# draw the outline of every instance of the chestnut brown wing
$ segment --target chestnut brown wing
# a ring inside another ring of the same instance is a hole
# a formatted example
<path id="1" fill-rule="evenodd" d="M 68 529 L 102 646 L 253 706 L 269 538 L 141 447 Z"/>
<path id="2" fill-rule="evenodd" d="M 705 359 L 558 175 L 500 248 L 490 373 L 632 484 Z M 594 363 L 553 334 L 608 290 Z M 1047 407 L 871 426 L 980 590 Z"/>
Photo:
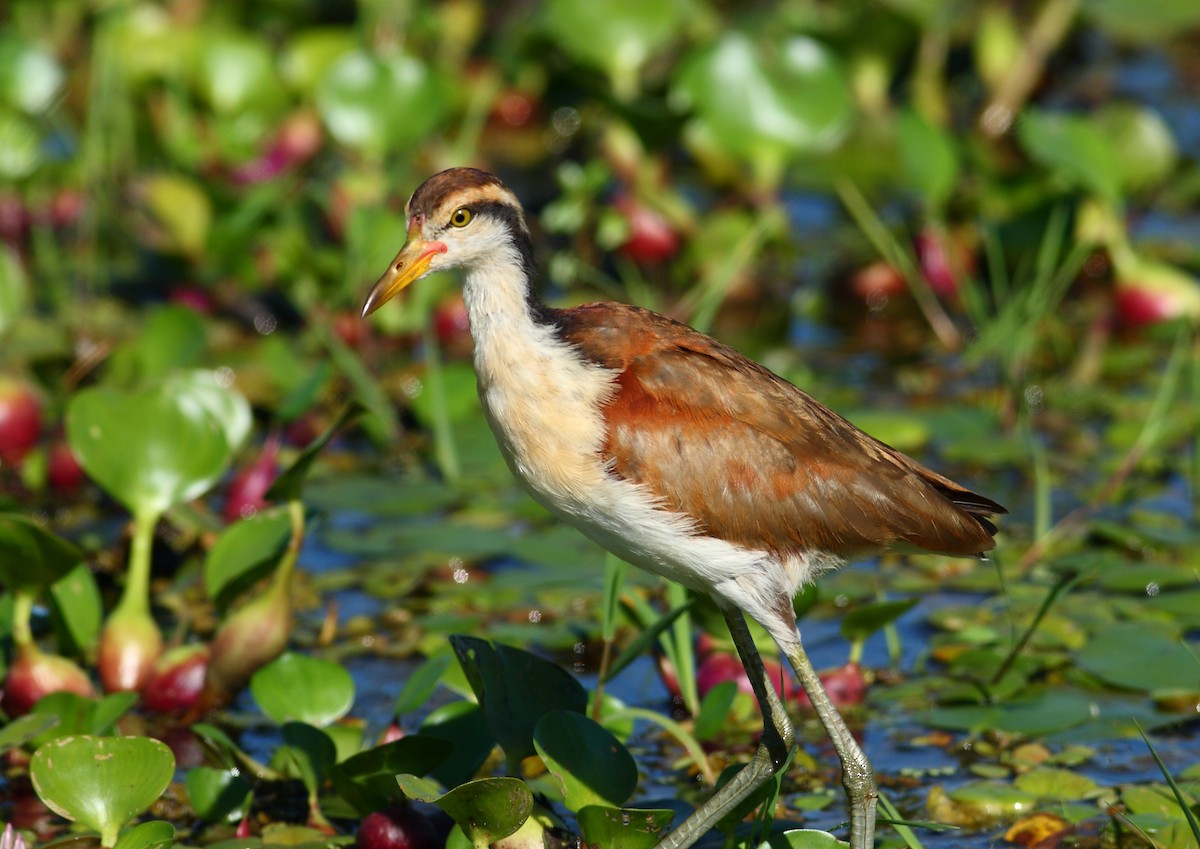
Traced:
<path id="1" fill-rule="evenodd" d="M 850 556 L 900 543 L 949 554 L 974 555 L 992 548 L 994 528 L 985 517 L 1003 512 L 1003 508 L 935 473 L 866 434 L 789 383 L 725 345 L 663 316 L 626 305 L 596 304 L 559 312 L 555 317 L 564 337 L 591 359 L 619 372 L 616 391 L 603 410 L 608 429 L 604 453 L 614 473 L 648 487 L 667 508 L 691 515 L 708 534 L 750 547 L 766 547 L 780 553 L 817 549 Z"/>

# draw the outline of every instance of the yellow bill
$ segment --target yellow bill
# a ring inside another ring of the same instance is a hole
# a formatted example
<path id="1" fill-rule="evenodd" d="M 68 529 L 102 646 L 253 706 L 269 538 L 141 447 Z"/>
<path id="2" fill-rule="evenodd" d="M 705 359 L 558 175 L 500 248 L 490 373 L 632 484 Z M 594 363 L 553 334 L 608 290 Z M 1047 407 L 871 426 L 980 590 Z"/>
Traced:
<path id="1" fill-rule="evenodd" d="M 439 241 L 426 241 L 419 233 L 419 222 L 415 218 L 409 227 L 408 240 L 385 272 L 372 288 L 366 299 L 361 313 L 363 317 L 372 313 L 410 284 L 424 275 L 429 269 L 433 256 L 446 251 L 446 245 Z"/>

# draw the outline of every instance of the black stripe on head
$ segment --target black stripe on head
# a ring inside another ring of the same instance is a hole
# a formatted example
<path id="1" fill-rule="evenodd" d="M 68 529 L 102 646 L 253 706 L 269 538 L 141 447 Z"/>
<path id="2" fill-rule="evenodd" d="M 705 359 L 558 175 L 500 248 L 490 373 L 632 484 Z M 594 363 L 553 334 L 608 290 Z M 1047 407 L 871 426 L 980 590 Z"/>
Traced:
<path id="1" fill-rule="evenodd" d="M 531 290 L 537 278 L 537 268 L 534 256 L 534 249 L 531 236 L 524 222 L 522 211 L 510 204 L 496 201 L 489 201 L 470 205 L 474 214 L 493 218 L 501 222 L 512 236 L 512 243 L 520 258 L 522 271 L 530 283 Z"/>

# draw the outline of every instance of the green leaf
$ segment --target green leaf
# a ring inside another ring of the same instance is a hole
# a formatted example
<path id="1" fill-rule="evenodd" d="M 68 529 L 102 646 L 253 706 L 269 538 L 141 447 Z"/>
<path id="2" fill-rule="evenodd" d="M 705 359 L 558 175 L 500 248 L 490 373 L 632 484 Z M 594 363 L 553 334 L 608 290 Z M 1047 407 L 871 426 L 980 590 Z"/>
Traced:
<path id="1" fill-rule="evenodd" d="M 1178 149 L 1170 128 L 1159 113 L 1148 107 L 1131 103 L 1108 103 L 1092 114 L 1092 119 L 1110 141 L 1116 151 L 1120 182 L 1126 191 L 1136 191 L 1151 188 L 1163 182 L 1175 169 L 1178 159 Z"/>
<path id="2" fill-rule="evenodd" d="M 175 761 L 170 749 L 160 741 L 145 737 L 97 737 L 84 735 L 57 739 L 40 747 L 31 758 L 30 774 L 35 791 L 46 805 L 65 818 L 101 832 L 101 846 L 114 847 L 120 828 L 150 807 L 165 791 L 174 773 Z"/>
<path id="3" fill-rule="evenodd" d="M 359 403 L 353 402 L 345 407 L 331 426 L 304 449 L 294 462 L 280 474 L 266 493 L 267 500 L 280 502 L 301 499 L 305 481 L 317 456 L 341 428 L 361 415 L 364 409 Z"/>
<path id="4" fill-rule="evenodd" d="M 139 333 L 116 351 L 108 363 L 110 382 L 131 385 L 142 384 L 163 378 L 173 371 L 193 365 L 205 349 L 206 339 L 203 319 L 192 310 L 180 305 L 169 305 L 152 310 L 148 315 Z"/>
<path id="5" fill-rule="evenodd" d="M 930 123 L 915 110 L 910 108 L 902 111 L 897 118 L 897 138 L 902 172 L 907 183 L 921 198 L 929 210 L 936 212 L 942 210 L 956 187 L 959 173 L 959 157 L 953 138 L 946 132 Z"/>
<path id="6" fill-rule="evenodd" d="M 772 837 L 760 845 L 757 849 L 848 849 L 850 844 L 840 840 L 829 833 L 812 829 L 792 829 Z"/>
<path id="7" fill-rule="evenodd" d="M 601 4 L 580 0 L 549 0 L 543 8 L 546 25 L 554 44 L 580 63 L 604 71 L 614 83 L 618 96 L 627 99 L 636 94 L 637 75 L 645 62 L 681 35 L 691 4 L 682 0 L 665 0 L 649 3 L 638 0 L 614 0 Z"/>
<path id="8" fill-rule="evenodd" d="M 286 505 L 267 509 L 232 524 L 223 531 L 206 556 L 204 566 L 205 591 L 218 609 L 223 610 L 236 598 L 273 570 L 286 550 L 292 535 L 292 524 L 288 509 Z"/>
<path id="9" fill-rule="evenodd" d="M 177 397 L 185 398 L 206 408 L 222 427 L 230 454 L 236 453 L 246 442 L 253 424 L 252 412 L 246 397 L 232 386 L 231 378 L 227 373 L 205 369 L 193 369 L 173 373 L 164 380 L 165 389 Z"/>
<path id="10" fill-rule="evenodd" d="M 436 784 L 407 775 L 399 775 L 397 779 L 405 793 L 411 798 L 435 804 L 452 818 L 476 847 L 485 847 L 517 831 L 529 817 L 533 809 L 533 794 L 522 780 L 506 777 L 480 779 L 463 784 L 442 795 L 434 795 Z"/>
<path id="11" fill-rule="evenodd" d="M 0 177 L 15 181 L 28 177 L 36 171 L 42 163 L 41 140 L 36 126 L 21 114 L 0 106 Z"/>
<path id="12" fill-rule="evenodd" d="M 1143 623 L 1119 623 L 1109 626 L 1096 635 L 1077 653 L 1077 662 L 1079 666 L 1111 684 L 1130 689 L 1148 691 L 1152 690 L 1200 686 L 1200 674 L 1187 647 L 1178 639 Z"/>
<path id="13" fill-rule="evenodd" d="M 165 384 L 133 393 L 98 386 L 80 391 L 68 403 L 66 429 L 70 446 L 89 476 L 136 515 L 157 516 L 174 506 L 200 496 L 220 478 L 229 463 L 231 453 L 222 424 L 196 395 L 171 384 Z"/>
<path id="14" fill-rule="evenodd" d="M 50 602 L 56 631 L 59 636 L 61 650 L 66 654 L 85 655 L 89 653 L 99 636 L 103 618 L 103 607 L 99 589 L 91 570 L 86 563 L 81 563 L 50 586 Z"/>
<path id="15" fill-rule="evenodd" d="M 362 48 L 344 53 L 331 64 L 317 88 L 316 99 L 318 110 L 331 135 L 341 144 L 373 154 L 411 146 L 429 135 L 444 122 L 453 95 L 451 82 L 435 69 L 417 57 L 395 52 L 384 59 Z M 387 109 L 380 108 L 381 103 L 389 104 Z"/>
<path id="16" fill-rule="evenodd" d="M 242 816 L 250 799 L 251 787 L 236 771 L 229 769 L 220 769 L 204 766 L 196 766 L 188 770 L 184 778 L 191 807 L 200 818 L 210 823 L 234 822 Z"/>
<path id="17" fill-rule="evenodd" d="M 360 752 L 329 768 L 328 774 L 337 793 L 362 816 L 382 808 L 402 794 L 395 780 L 398 774 L 426 775 L 447 758 L 453 749 L 457 749 L 457 743 L 423 734 L 410 734 L 397 740 Z"/>
<path id="18" fill-rule="evenodd" d="M 704 696 L 700 705 L 700 710 L 694 721 L 693 728 L 694 736 L 699 740 L 709 740 L 714 738 L 724 729 L 738 691 L 737 682 L 727 680 L 719 683 L 711 688 Z"/>
<path id="19" fill-rule="evenodd" d="M 202 186 L 196 181 L 187 176 L 163 173 L 142 178 L 138 186 L 138 196 L 155 229 L 157 243 L 162 249 L 194 258 L 202 257 L 208 242 L 213 216 L 212 202 Z"/>
<path id="20" fill-rule="evenodd" d="M 605 849 L 650 849 L 656 845 L 663 832 L 672 822 L 675 812 L 670 809 L 650 809 L 616 808 L 595 805 L 591 805 L 577 810 L 577 818 L 584 841 L 588 845 L 605 847 Z"/>
<path id="21" fill-rule="evenodd" d="M 424 707 L 453 659 L 447 652 L 427 659 L 413 670 L 406 680 L 397 698 L 393 711 L 396 716 L 416 711 Z"/>
<path id="22" fill-rule="evenodd" d="M 853 641 L 864 640 L 872 634 L 893 622 L 916 605 L 920 599 L 913 598 L 905 600 L 878 602 L 857 607 L 844 616 L 841 623 L 841 633 L 848 640 Z"/>
<path id="23" fill-rule="evenodd" d="M 847 77 L 834 53 L 813 38 L 795 35 L 770 44 L 757 44 L 741 32 L 726 32 L 713 46 L 703 48 L 683 62 L 671 96 L 678 105 L 691 110 L 699 130 L 721 150 L 769 172 L 779 170 L 790 157 L 802 153 L 825 151 L 837 145 L 848 130 L 854 107 Z"/>
<path id="24" fill-rule="evenodd" d="M 353 704 L 355 689 L 353 680 L 348 671 L 339 664 L 293 652 L 286 652 L 271 663 L 255 672 L 250 681 L 251 693 L 262 712 L 280 725 L 292 721 L 304 722 L 319 728 L 329 724 L 347 714 Z"/>
<path id="25" fill-rule="evenodd" d="M 37 115 L 50 109 L 58 96 L 65 79 L 64 70 L 51 51 L 19 34 L 13 28 L 0 35 L 0 101 L 31 115 Z"/>
<path id="26" fill-rule="evenodd" d="M 283 92 L 275 71 L 275 51 L 261 36 L 246 32 L 208 31 L 201 40 L 194 72 L 200 92 L 217 113 L 235 113 L 272 106 L 282 98 Z"/>
<path id="27" fill-rule="evenodd" d="M 446 786 L 456 786 L 472 778 L 484 763 L 496 744 L 489 727 L 483 709 L 477 704 L 466 700 L 447 703 L 432 710 L 423 721 L 420 727 L 420 734 L 452 743 L 452 749 L 446 759 L 431 770 L 431 775 Z"/>
<path id="28" fill-rule="evenodd" d="M 28 298 L 28 279 L 23 265 L 15 252 L 6 245 L 0 245 L 0 337 L 12 326 L 23 312 Z"/>
<path id="29" fill-rule="evenodd" d="M 174 844 L 175 834 L 175 826 L 169 822 L 158 820 L 154 820 L 139 824 L 121 834 L 116 843 L 115 849 L 168 849 Z"/>
<path id="30" fill-rule="evenodd" d="M 323 781 L 327 771 L 336 761 L 337 752 L 335 744 L 326 733 L 304 722 L 288 722 L 283 724 L 281 731 L 283 745 L 276 749 L 272 759 L 273 764 L 285 764 L 281 771 L 288 775 L 300 778 L 311 795 L 315 794 Z"/>
<path id="31" fill-rule="evenodd" d="M 10 750 L 21 747 L 58 725 L 60 719 L 56 716 L 48 713 L 30 713 L 10 721 L 0 729 L 0 754 L 4 754 Z"/>
<path id="32" fill-rule="evenodd" d="M 82 561 L 83 555 L 74 545 L 48 531 L 31 519 L 12 513 L 0 513 L 0 584 L 10 589 L 40 590 L 63 578 Z"/>
<path id="33" fill-rule="evenodd" d="M 1110 35 L 1119 39 L 1141 42 L 1150 42 L 1170 37 L 1200 25 L 1200 7 L 1192 0 L 1161 0 L 1148 4 L 1134 0 L 1085 0 L 1082 5 L 1082 14 L 1095 22 Z"/>
<path id="34" fill-rule="evenodd" d="M 581 714 L 586 710 L 587 693 L 577 679 L 556 665 L 528 652 L 513 647 L 463 635 L 451 635 L 450 641 L 461 666 L 483 710 L 493 737 L 504 751 L 510 766 L 537 752 L 533 743 L 534 728 L 543 716 L 553 710 L 562 709 Z M 530 686 L 530 682 L 538 682 L 536 687 Z"/>
<path id="35" fill-rule="evenodd" d="M 618 807 L 628 799 L 636 787 L 638 779 L 637 767 L 631 755 L 612 733 L 585 715 L 556 709 L 547 713 L 537 722 L 533 737 L 535 748 L 556 780 L 568 809 L 578 810 L 589 805 Z"/>
<path id="36" fill-rule="evenodd" d="M 1085 694 L 1069 690 L 1050 691 L 997 705 L 972 705 L 937 708 L 921 715 L 922 721 L 933 727 L 974 731 L 994 730 L 1032 735 L 1045 734 L 1075 727 L 1092 719 L 1096 705 L 1094 700 Z"/>
<path id="37" fill-rule="evenodd" d="M 1099 785 L 1090 778 L 1074 771 L 1064 769 L 1047 767 L 1038 767 L 1018 776 L 1013 784 L 1016 789 L 1032 794 L 1043 800 L 1058 802 L 1068 802 L 1087 798 L 1097 790 Z"/>
<path id="38" fill-rule="evenodd" d="M 1120 170 L 1119 157 L 1112 143 L 1095 123 L 1086 118 L 1069 114 L 1030 109 L 1023 114 L 1018 126 L 1018 137 L 1022 146 L 1032 158 L 1047 168 L 1058 173 L 1072 183 L 1112 203 L 1118 203 L 1122 195 L 1119 177 Z"/>

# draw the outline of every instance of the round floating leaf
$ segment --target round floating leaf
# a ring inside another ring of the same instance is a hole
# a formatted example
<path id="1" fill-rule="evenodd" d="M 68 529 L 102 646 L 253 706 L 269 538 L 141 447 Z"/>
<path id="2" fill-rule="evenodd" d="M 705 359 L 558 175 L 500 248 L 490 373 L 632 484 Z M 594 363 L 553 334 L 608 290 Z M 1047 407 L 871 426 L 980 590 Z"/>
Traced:
<path id="1" fill-rule="evenodd" d="M 256 672 L 251 679 L 250 686 L 253 697 L 263 713 L 280 725 L 293 721 L 302 722 L 320 728 L 333 722 L 347 714 L 353 704 L 355 691 L 353 679 L 345 668 L 333 662 L 288 651 Z"/>
<path id="2" fill-rule="evenodd" d="M 1061 802 L 1075 801 L 1086 798 L 1098 789 L 1097 783 L 1086 776 L 1070 770 L 1046 767 L 1039 767 L 1017 776 L 1013 786 L 1020 791 L 1034 794 L 1040 799 Z"/>
<path id="3" fill-rule="evenodd" d="M 231 458 L 224 427 L 198 395 L 177 384 L 164 384 L 133 393 L 98 386 L 81 391 L 72 398 L 67 409 L 66 428 L 69 444 L 89 476 L 136 515 L 154 516 L 202 494 L 218 480 Z"/>
<path id="4" fill-rule="evenodd" d="M 934 727 L 970 731 L 994 730 L 1033 735 L 1052 733 L 1080 725 L 1092 719 L 1097 709 L 1096 701 L 1084 693 L 1067 690 L 1045 692 L 1028 698 L 992 705 L 970 705 L 939 708 L 922 714 L 922 721 Z"/>
<path id="5" fill-rule="evenodd" d="M 85 735 L 57 739 L 41 746 L 31 758 L 30 774 L 35 790 L 44 803 L 59 815 L 100 832 L 102 846 L 114 847 L 120 828 L 150 807 L 162 794 L 170 782 L 175 768 L 175 761 L 170 749 L 160 741 L 145 737 L 96 737 Z"/>
<path id="6" fill-rule="evenodd" d="M 555 664 L 522 650 L 472 637 L 453 635 L 450 640 L 460 664 L 483 710 L 493 737 L 503 750 L 510 764 L 516 764 L 536 752 L 533 742 L 534 729 L 541 717 L 553 710 L 562 709 L 581 714 L 586 710 L 587 693 L 578 680 Z"/>
<path id="7" fill-rule="evenodd" d="M 792 36 L 764 50 L 743 33 L 729 32 L 713 45 L 688 58 L 679 75 L 672 95 L 679 105 L 692 110 L 706 136 L 728 153 L 753 163 L 763 160 L 772 165 L 780 165 L 795 153 L 825 151 L 836 145 L 848 130 L 854 108 L 847 76 L 831 50 L 807 36 Z"/>
<path id="8" fill-rule="evenodd" d="M 253 416 L 249 403 L 243 394 L 232 387 L 231 378 L 226 373 L 203 369 L 176 372 L 163 382 L 168 391 L 206 408 L 222 426 L 230 454 L 236 452 L 244 445 L 253 425 Z"/>
<path id="9" fill-rule="evenodd" d="M 590 805 L 618 807 L 630 797 L 637 785 L 638 771 L 632 756 L 613 734 L 585 715 L 569 711 L 555 710 L 545 714 L 535 726 L 533 740 L 537 751 L 557 781 L 567 807 L 574 811 Z"/>
<path id="10" fill-rule="evenodd" d="M 1077 662 L 1079 666 L 1107 682 L 1119 687 L 1145 691 L 1200 686 L 1200 671 L 1195 664 L 1193 652 L 1176 637 L 1142 623 L 1119 623 L 1107 627 L 1077 653 Z"/>
<path id="11" fill-rule="evenodd" d="M 0 584 L 9 589 L 19 588 L 35 590 L 48 586 L 64 577 L 82 561 L 82 555 L 78 548 L 23 516 L 9 513 L 0 513 Z"/>

